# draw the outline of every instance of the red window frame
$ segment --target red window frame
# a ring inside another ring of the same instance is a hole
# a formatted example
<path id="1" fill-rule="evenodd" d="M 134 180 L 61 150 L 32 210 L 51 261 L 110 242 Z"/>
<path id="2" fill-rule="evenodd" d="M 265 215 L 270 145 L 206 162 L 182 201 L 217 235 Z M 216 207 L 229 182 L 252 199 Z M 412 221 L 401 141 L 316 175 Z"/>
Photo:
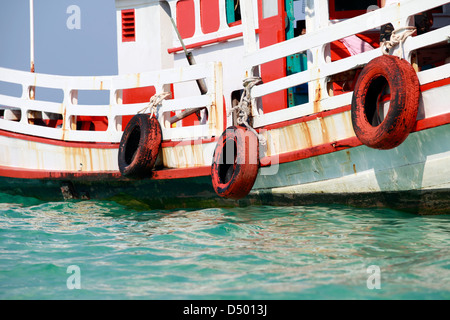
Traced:
<path id="1" fill-rule="evenodd" d="M 183 39 L 191 38 L 195 33 L 195 5 L 194 0 L 179 0 L 176 5 L 176 24 L 182 38 Z"/>
<path id="2" fill-rule="evenodd" d="M 219 4 L 219 0 L 200 0 L 200 8 L 201 24 L 202 32 L 205 34 L 215 32 L 219 30 L 220 24 Z"/>

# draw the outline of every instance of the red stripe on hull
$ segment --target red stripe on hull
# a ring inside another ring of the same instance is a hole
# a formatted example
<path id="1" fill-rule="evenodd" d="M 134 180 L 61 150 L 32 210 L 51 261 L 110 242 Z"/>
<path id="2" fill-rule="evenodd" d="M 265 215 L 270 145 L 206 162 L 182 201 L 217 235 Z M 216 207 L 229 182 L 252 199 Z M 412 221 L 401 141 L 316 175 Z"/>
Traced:
<path id="1" fill-rule="evenodd" d="M 296 161 L 312 157 L 326 154 L 354 147 L 361 146 L 362 144 L 356 136 L 351 138 L 345 139 L 338 141 L 330 143 L 320 145 L 312 147 L 306 149 L 298 150 L 273 156 L 267 157 L 261 159 L 261 165 L 262 167 Z"/>
<path id="2" fill-rule="evenodd" d="M 0 166 L 0 176 L 12 178 L 31 179 L 39 179 L 44 180 L 48 179 L 55 180 L 98 180 L 107 181 L 116 180 L 129 181 L 131 180 L 122 176 L 119 171 L 105 171 L 83 172 L 63 171 L 41 170 L 36 170 L 14 167 Z M 153 177 L 150 179 L 159 180 L 172 179 L 189 178 L 201 176 L 207 176 L 211 174 L 211 170 L 210 166 L 203 166 L 201 167 L 187 168 L 167 169 L 154 171 Z"/>
<path id="3" fill-rule="evenodd" d="M 190 178 L 202 176 L 207 176 L 211 175 L 211 166 L 200 166 L 202 167 L 184 168 L 172 169 L 156 170 L 152 178 L 156 180 L 171 179 Z"/>
<path id="4" fill-rule="evenodd" d="M 421 92 L 423 92 L 432 89 L 448 85 L 450 85 L 450 78 L 445 78 L 447 79 L 444 79 L 436 81 L 422 85 L 420 87 Z"/>
<path id="5" fill-rule="evenodd" d="M 413 129 L 412 128 L 412 132 L 415 132 L 424 130 L 448 124 L 450 123 L 450 113 L 446 113 L 448 114 L 445 114 L 433 117 L 420 120 L 417 121 Z"/>
<path id="6" fill-rule="evenodd" d="M 63 171 L 41 170 L 36 170 L 23 168 L 0 166 L 0 176 L 12 178 L 31 179 L 41 179 L 64 180 L 108 180 L 114 180 L 121 179 L 122 177 L 119 171 L 103 171 L 83 172 Z"/>

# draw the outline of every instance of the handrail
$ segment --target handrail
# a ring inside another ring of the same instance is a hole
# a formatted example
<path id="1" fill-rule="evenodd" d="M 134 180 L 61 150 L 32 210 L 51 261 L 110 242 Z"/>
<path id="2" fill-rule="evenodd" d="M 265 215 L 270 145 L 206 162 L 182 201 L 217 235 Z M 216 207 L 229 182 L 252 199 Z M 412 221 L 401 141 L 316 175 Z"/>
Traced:
<path id="1" fill-rule="evenodd" d="M 351 102 L 351 94 L 344 94 L 340 96 L 329 96 L 327 89 L 327 79 L 331 76 L 363 66 L 376 57 L 382 54 L 381 49 L 376 49 L 331 62 L 327 60 L 327 53 L 326 46 L 335 41 L 360 33 L 375 29 L 387 23 L 393 23 L 396 28 L 406 27 L 409 18 L 414 15 L 448 3 L 448 0 L 413 1 L 401 1 L 396 5 L 389 6 L 349 19 L 322 27 L 304 35 L 251 52 L 244 57 L 244 65 L 248 69 L 304 51 L 308 51 L 308 69 L 291 75 L 258 85 L 252 88 L 251 94 L 255 104 L 257 99 L 269 94 L 308 83 L 309 93 L 309 102 L 286 109 L 279 110 L 265 114 L 260 108 L 258 114 L 254 114 L 254 124 L 256 128 L 325 110 L 337 108 Z M 411 51 L 442 42 L 447 41 L 450 33 L 450 26 L 445 26 L 422 35 L 408 38 L 403 47 L 406 59 L 410 59 Z M 307 13 L 310 19 L 316 19 L 312 12 Z M 316 95 L 317 90 L 321 91 L 320 96 Z"/>
<path id="2" fill-rule="evenodd" d="M 148 103 L 122 104 L 120 98 L 122 90 L 141 87 L 154 86 L 157 93 L 164 92 L 167 87 L 174 84 L 181 85 L 187 82 L 194 82 L 198 79 L 206 79 L 209 91 L 204 95 L 197 94 L 190 97 L 186 97 L 164 100 L 159 108 L 157 116 L 162 128 L 164 139 L 195 139 L 220 135 L 223 130 L 222 72 L 221 63 L 210 63 L 191 66 L 137 74 L 130 74 L 114 76 L 66 76 L 32 73 L 4 68 L 0 68 L 0 81 L 22 85 L 22 94 L 21 98 L 5 95 L 0 95 L 0 109 L 15 110 L 20 110 L 21 116 L 21 121 L 12 121 L 5 119 L 0 119 L 0 129 L 25 134 L 47 138 L 68 141 L 108 142 L 113 143 L 119 142 L 122 134 L 122 129 L 120 125 L 122 116 L 134 115 L 148 105 Z M 203 126 L 207 129 L 189 128 L 184 128 L 184 136 L 180 137 L 178 128 L 172 128 L 165 123 L 166 113 L 175 112 L 190 107 L 206 107 L 210 116 L 206 123 L 198 126 Z M 89 131 L 75 130 L 72 118 L 78 116 L 103 116 L 108 118 L 108 126 L 106 131 Z M 75 98 L 78 90 L 90 90 L 109 91 L 109 105 L 79 105 Z M 59 103 L 37 100 L 30 100 L 28 91 L 34 87 L 61 89 L 64 95 L 63 103 Z M 40 126 L 29 123 L 29 111 L 58 114 L 62 119 L 62 126 L 58 128 Z"/>
<path id="3" fill-rule="evenodd" d="M 382 54 L 381 50 L 373 50 L 349 57 L 322 65 L 319 72 L 317 72 L 317 77 L 311 79 L 314 80 L 343 72 L 365 64 L 374 58 Z M 252 96 L 257 98 L 268 94 L 292 87 L 293 84 L 301 84 L 310 81 L 311 76 L 311 71 L 307 70 L 302 72 L 297 73 L 284 77 L 280 79 L 274 80 L 269 83 L 256 86 L 252 91 Z M 411 51 L 422 47 L 427 46 L 445 41 L 447 36 L 450 34 L 450 25 L 430 32 L 425 35 L 418 36 L 411 39 L 406 47 L 407 51 Z"/>

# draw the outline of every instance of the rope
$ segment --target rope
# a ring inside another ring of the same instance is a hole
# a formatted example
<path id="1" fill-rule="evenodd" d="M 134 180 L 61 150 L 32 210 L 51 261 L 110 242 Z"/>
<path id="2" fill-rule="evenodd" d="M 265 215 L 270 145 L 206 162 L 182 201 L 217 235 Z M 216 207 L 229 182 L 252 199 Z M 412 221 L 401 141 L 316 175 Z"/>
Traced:
<path id="1" fill-rule="evenodd" d="M 382 44 L 381 45 L 381 49 L 384 55 L 388 55 L 391 49 L 397 45 L 400 45 L 400 48 L 403 55 L 403 45 L 407 38 L 412 35 L 416 31 L 415 27 L 408 26 L 406 27 L 400 28 L 393 31 L 392 33 L 389 41 L 384 40 Z M 401 31 L 406 31 L 401 34 L 402 35 L 397 35 L 397 33 Z"/>
<path id="2" fill-rule="evenodd" d="M 169 92 L 164 92 L 162 93 L 156 94 L 152 96 L 147 106 L 142 109 L 138 112 L 139 114 L 144 113 L 148 109 L 149 111 L 147 112 L 151 112 L 150 117 L 151 117 L 156 114 L 157 110 L 157 106 L 161 104 L 162 101 L 166 98 L 172 94 Z"/>
<path id="3" fill-rule="evenodd" d="M 233 111 L 238 111 L 238 115 L 237 122 L 240 125 L 244 125 L 257 136 L 260 144 L 262 145 L 266 145 L 266 140 L 263 135 L 260 134 L 253 128 L 248 124 L 248 118 L 251 112 L 250 108 L 251 104 L 251 89 L 256 85 L 262 83 L 261 77 L 247 77 L 243 82 L 244 90 L 238 105 L 232 108 L 228 112 L 228 116 L 232 114 Z"/>

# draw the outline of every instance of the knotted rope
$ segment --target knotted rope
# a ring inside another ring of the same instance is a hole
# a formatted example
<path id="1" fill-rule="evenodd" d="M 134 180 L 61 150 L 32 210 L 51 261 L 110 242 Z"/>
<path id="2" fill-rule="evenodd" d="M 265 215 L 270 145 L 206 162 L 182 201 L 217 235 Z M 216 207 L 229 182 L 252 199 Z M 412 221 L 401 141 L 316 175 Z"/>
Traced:
<path id="1" fill-rule="evenodd" d="M 241 97 L 239 104 L 232 108 L 228 112 L 228 116 L 232 114 L 233 111 L 238 111 L 237 124 L 245 126 L 257 136 L 260 144 L 265 146 L 266 140 L 263 135 L 260 134 L 253 128 L 248 124 L 248 118 L 251 112 L 250 105 L 251 107 L 251 90 L 254 86 L 262 83 L 261 77 L 247 77 L 243 82 L 244 90 Z"/>
<path id="2" fill-rule="evenodd" d="M 388 55 L 391 49 L 397 45 L 400 45 L 400 48 L 403 55 L 403 45 L 407 38 L 413 34 L 416 30 L 416 28 L 411 26 L 401 28 L 397 29 L 395 29 L 392 33 L 389 41 L 384 40 L 380 47 L 384 55 Z M 405 31 L 401 34 L 399 35 L 397 34 L 402 31 Z"/>
<path id="3" fill-rule="evenodd" d="M 169 92 L 161 92 L 163 93 L 156 94 L 152 96 L 147 106 L 142 109 L 138 112 L 139 114 L 143 113 L 147 113 L 145 112 L 148 108 L 148 111 L 146 111 L 151 113 L 150 116 L 151 117 L 156 114 L 157 110 L 157 106 L 161 104 L 164 99 L 165 99 L 172 94 Z"/>

